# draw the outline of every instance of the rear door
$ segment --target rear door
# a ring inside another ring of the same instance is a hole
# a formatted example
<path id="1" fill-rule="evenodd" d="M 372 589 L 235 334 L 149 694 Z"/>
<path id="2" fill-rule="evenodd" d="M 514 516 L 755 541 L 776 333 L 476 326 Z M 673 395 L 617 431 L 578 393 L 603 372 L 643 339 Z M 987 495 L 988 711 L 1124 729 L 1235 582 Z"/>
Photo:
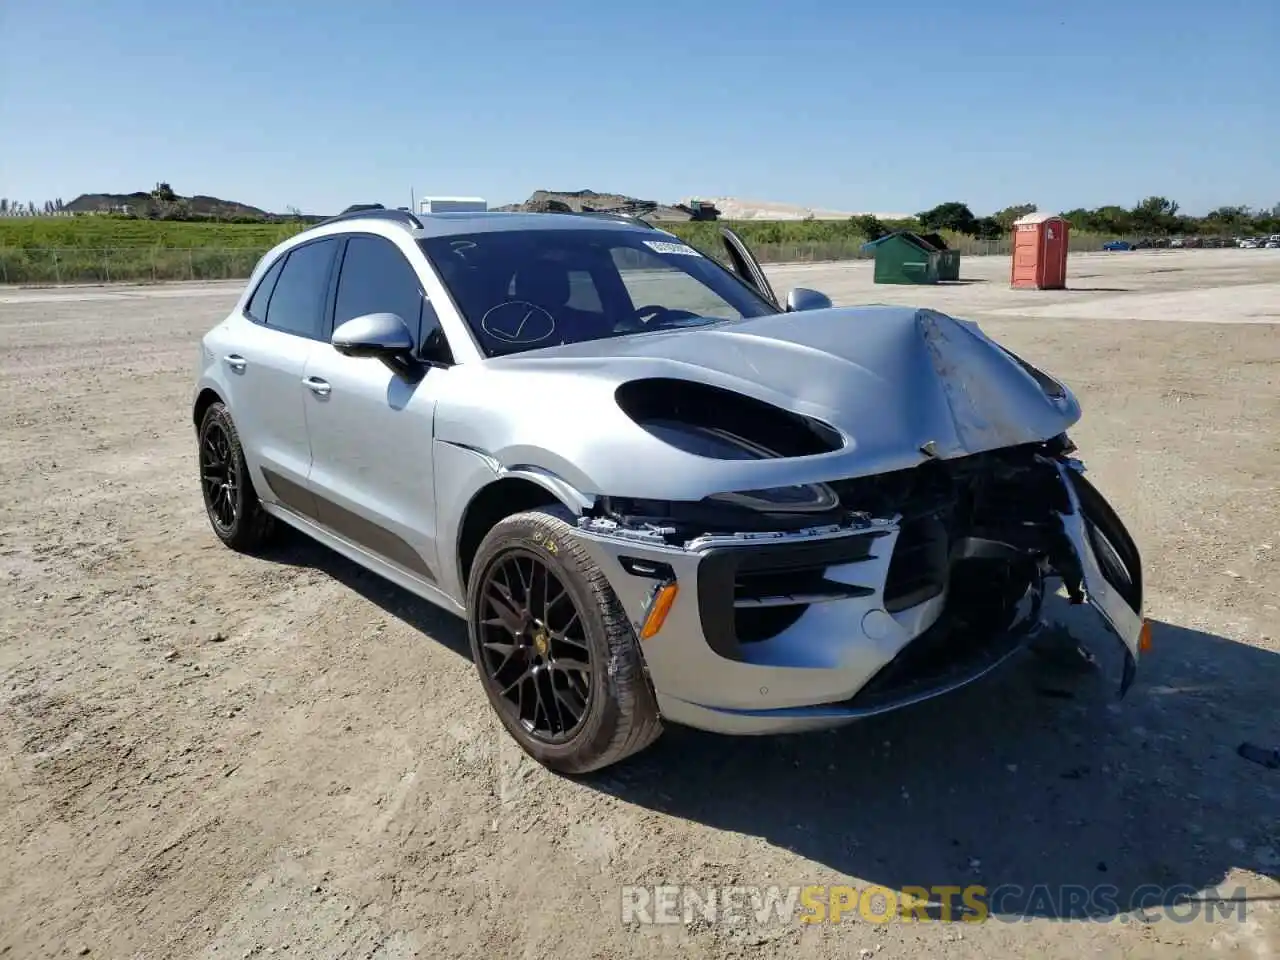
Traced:
<path id="1" fill-rule="evenodd" d="M 225 358 L 231 407 L 256 488 L 262 496 L 309 516 L 315 513 L 305 488 L 311 462 L 302 379 L 308 358 L 324 334 L 324 316 L 337 242 L 329 238 L 294 247 L 270 268 L 246 306 L 235 348 Z"/>
<path id="2" fill-rule="evenodd" d="M 726 227 L 721 227 L 721 235 L 733 270 L 738 276 L 778 309 L 782 308 L 761 266 L 742 239 L 733 231 Z"/>

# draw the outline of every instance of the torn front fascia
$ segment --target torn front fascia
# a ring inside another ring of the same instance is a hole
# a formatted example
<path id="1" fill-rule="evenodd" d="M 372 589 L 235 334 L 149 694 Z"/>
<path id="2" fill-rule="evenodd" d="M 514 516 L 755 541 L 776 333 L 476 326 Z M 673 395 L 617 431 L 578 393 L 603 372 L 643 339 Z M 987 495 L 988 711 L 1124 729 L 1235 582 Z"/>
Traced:
<path id="1" fill-rule="evenodd" d="M 1069 538 L 1080 569 L 1080 590 L 1083 600 L 1093 607 L 1108 630 L 1121 642 L 1124 654 L 1123 676 L 1120 687 L 1120 697 L 1124 696 L 1135 678 L 1143 621 L 1140 609 L 1135 609 L 1122 595 L 1120 586 L 1109 581 L 1095 554 L 1088 528 L 1091 522 L 1085 513 L 1080 494 L 1070 476 L 1071 472 L 1083 473 L 1083 467 L 1068 459 L 1062 459 L 1055 464 L 1068 498 L 1068 512 L 1060 515 L 1065 535 Z M 1141 564 L 1136 548 L 1117 518 L 1113 518 L 1116 528 L 1108 531 L 1109 536 L 1122 537 L 1128 542 L 1134 564 Z M 1140 569 L 1131 569 L 1128 573 L 1140 584 Z M 1136 588 L 1134 603 L 1141 608 L 1140 587 Z"/>
<path id="2" fill-rule="evenodd" d="M 783 530 L 756 530 L 729 532 L 709 532 L 692 530 L 669 524 L 665 525 L 650 521 L 628 522 L 627 519 L 601 515 L 588 515 L 577 518 L 579 528 L 596 535 L 656 546 L 678 546 L 693 552 L 712 547 L 739 545 L 757 545 L 781 540 L 835 537 L 891 527 L 898 519 L 873 518 L 862 515 L 852 516 L 847 522 Z"/>
<path id="3" fill-rule="evenodd" d="M 717 496 L 694 502 L 675 502 L 601 496 L 578 520 L 579 527 L 593 534 L 660 546 L 710 545 L 708 538 L 716 538 L 718 545 L 755 543 L 776 538 L 850 534 L 933 515 L 954 505 L 957 482 L 979 474 L 1003 488 L 996 500 L 1008 495 L 1010 482 L 1017 485 L 1033 480 L 1030 489 L 1043 508 L 1045 521 L 1068 507 L 1066 497 L 1059 490 L 1046 495 L 1044 483 L 1034 483 L 1035 472 L 1043 479 L 1059 480 L 1054 463 L 1076 448 L 1065 433 L 1040 444 L 1005 449 L 952 462 L 931 462 L 896 472 L 812 485 L 835 497 L 826 503 L 780 510 L 748 506 Z M 1059 529 L 1048 551 L 1060 564 L 1072 596 L 1080 603 L 1078 567 L 1068 538 Z M 1025 528 L 1017 532 L 1021 541 L 1039 536 Z M 1044 548 L 1042 543 L 1023 543 L 1033 551 Z M 997 539 L 1007 537 L 1012 531 L 1000 530 Z M 981 537 L 981 531 L 970 530 L 968 535 Z"/>
<path id="4" fill-rule="evenodd" d="M 759 509 L 709 498 L 695 502 L 650 501 L 633 498 L 601 497 L 578 521 L 579 527 L 594 534 L 662 546 L 687 546 L 711 538 L 730 537 L 735 542 L 751 543 L 783 537 L 805 537 L 854 533 L 894 522 L 849 509 L 836 503 L 832 493 L 833 506 L 809 511 Z"/>

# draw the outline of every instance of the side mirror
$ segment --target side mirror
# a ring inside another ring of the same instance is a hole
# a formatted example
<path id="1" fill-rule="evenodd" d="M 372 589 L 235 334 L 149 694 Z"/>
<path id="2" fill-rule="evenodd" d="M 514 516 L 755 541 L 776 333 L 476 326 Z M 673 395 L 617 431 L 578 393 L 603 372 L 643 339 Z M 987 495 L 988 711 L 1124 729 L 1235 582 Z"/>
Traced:
<path id="1" fill-rule="evenodd" d="M 828 309 L 833 306 L 831 299 L 821 292 L 807 288 L 797 287 L 790 290 L 787 295 L 786 302 L 786 308 L 788 312 Z"/>
<path id="2" fill-rule="evenodd" d="M 334 330 L 331 340 L 332 346 L 342 355 L 355 358 L 371 358 L 379 360 L 394 373 L 409 383 L 420 382 L 427 366 L 415 358 L 413 337 L 404 320 L 394 313 L 374 313 L 360 316 L 347 321 Z"/>
<path id="3" fill-rule="evenodd" d="M 358 358 L 373 358 L 385 361 L 410 354 L 414 346 L 413 337 L 404 321 L 398 315 L 390 313 L 374 313 L 360 316 L 347 321 L 334 330 L 331 340 L 333 346 L 341 355 Z"/>

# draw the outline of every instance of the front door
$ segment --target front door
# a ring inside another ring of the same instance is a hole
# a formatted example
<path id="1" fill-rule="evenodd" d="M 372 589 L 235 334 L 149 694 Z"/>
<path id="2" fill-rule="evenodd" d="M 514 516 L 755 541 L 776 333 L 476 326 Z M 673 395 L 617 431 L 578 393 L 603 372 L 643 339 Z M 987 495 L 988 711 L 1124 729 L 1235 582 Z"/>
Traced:
<path id="1" fill-rule="evenodd" d="M 317 344 L 308 359 L 305 378 L 311 386 L 307 414 L 312 457 L 309 485 L 316 502 L 320 522 L 334 533 L 423 582 L 436 583 L 436 532 L 432 451 L 434 411 L 442 380 L 451 374 L 447 367 L 431 367 L 418 383 L 410 383 L 377 359 L 342 356 L 329 343 Z M 334 302 L 334 328 L 355 317 L 373 313 L 394 313 L 407 323 L 419 348 L 439 326 L 415 269 L 395 243 L 381 236 L 354 233 L 347 238 L 340 262 Z"/>
<path id="2" fill-rule="evenodd" d="M 720 232 L 733 270 L 743 281 L 751 286 L 762 296 L 776 307 L 782 308 L 761 266 L 743 240 L 733 230 L 723 226 Z"/>

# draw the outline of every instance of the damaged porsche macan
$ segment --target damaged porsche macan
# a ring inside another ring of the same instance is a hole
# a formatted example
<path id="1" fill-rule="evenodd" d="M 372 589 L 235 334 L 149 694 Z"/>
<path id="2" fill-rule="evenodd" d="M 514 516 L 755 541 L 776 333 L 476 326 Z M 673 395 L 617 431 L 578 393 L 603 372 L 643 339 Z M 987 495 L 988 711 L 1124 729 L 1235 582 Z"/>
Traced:
<path id="1" fill-rule="evenodd" d="M 294 527 L 398 585 L 465 618 L 480 685 L 507 731 L 540 763 L 573 774 L 599 769 L 649 745 L 667 721 L 735 735 L 827 728 L 938 696 L 982 677 L 1043 632 L 1046 598 L 1057 594 L 1096 611 L 1097 634 L 1119 640 L 1124 694 L 1146 641 L 1139 551 L 1115 512 L 1086 476 L 1067 432 L 1082 413 L 1069 388 L 990 339 L 974 324 L 932 310 L 881 306 L 836 308 L 819 292 L 797 288 L 780 301 L 742 240 L 724 229 L 727 268 L 658 228 L 622 217 L 484 212 L 424 215 L 366 207 L 322 222 L 265 255 L 230 315 L 203 338 L 192 409 L 206 513 L 218 538 L 236 550 L 260 550 L 278 522 Z"/>

